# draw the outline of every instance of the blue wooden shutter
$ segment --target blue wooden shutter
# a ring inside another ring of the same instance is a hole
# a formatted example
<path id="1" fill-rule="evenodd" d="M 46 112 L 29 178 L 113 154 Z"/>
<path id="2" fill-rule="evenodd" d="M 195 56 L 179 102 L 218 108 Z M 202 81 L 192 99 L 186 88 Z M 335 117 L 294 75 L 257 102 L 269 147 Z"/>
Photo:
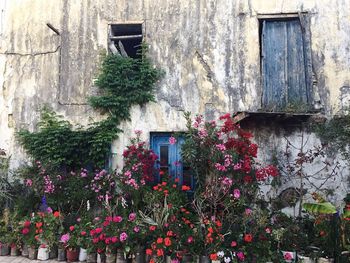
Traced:
<path id="1" fill-rule="evenodd" d="M 305 70 L 306 66 L 306 61 L 302 29 L 298 18 L 293 20 L 277 21 L 263 21 L 262 34 L 262 53 L 263 95 L 262 102 L 264 108 L 270 110 L 280 110 L 286 108 L 289 104 L 296 105 L 309 103 L 309 92 L 307 86 L 307 79 Z"/>

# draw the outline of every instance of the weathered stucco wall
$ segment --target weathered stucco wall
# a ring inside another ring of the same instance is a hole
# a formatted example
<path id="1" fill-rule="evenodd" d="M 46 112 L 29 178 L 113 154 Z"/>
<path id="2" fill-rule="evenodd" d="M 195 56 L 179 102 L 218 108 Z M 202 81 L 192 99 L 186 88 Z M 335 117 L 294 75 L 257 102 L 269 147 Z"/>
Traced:
<path id="1" fill-rule="evenodd" d="M 298 0 L 294 1 L 280 0 L 202 0 L 190 1 L 168 0 L 49 0 L 1 0 L 0 101 L 0 147 L 12 155 L 12 167 L 18 166 L 24 155 L 14 136 L 16 130 L 22 127 L 34 129 L 38 119 L 40 106 L 48 104 L 74 123 L 85 124 L 100 117 L 86 103 L 86 97 L 94 92 L 93 83 L 99 62 L 98 53 L 107 47 L 108 23 L 117 22 L 141 21 L 145 23 L 146 40 L 150 45 L 150 54 L 154 62 L 166 71 L 166 75 L 159 86 L 157 94 L 158 101 L 141 108 L 136 106 L 132 112 L 132 121 L 123 124 L 124 134 L 112 147 L 112 153 L 121 153 L 133 130 L 142 129 L 147 140 L 151 131 L 182 131 L 185 125 L 183 115 L 184 110 L 202 114 L 211 119 L 222 113 L 247 110 L 254 111 L 261 107 L 259 27 L 259 15 L 306 12 L 309 16 L 311 36 L 315 99 L 319 100 L 325 113 L 329 116 L 342 110 L 349 104 L 350 82 L 350 2 L 346 0 Z M 60 35 L 55 34 L 45 23 L 49 23 L 59 30 Z M 120 164 L 120 159 L 116 158 L 114 165 Z"/>

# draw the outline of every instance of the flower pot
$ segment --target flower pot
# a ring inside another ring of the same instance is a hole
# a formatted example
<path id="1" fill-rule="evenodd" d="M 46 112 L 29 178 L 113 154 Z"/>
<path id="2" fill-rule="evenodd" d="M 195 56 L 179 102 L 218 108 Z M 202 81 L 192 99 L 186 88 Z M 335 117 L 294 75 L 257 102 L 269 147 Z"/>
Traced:
<path id="1" fill-rule="evenodd" d="M 97 254 L 95 253 L 89 253 L 87 256 L 87 263 L 96 263 L 97 261 Z"/>
<path id="2" fill-rule="evenodd" d="M 66 259 L 66 253 L 65 249 L 61 248 L 58 248 L 58 253 L 57 257 L 58 261 L 65 261 Z"/>
<path id="3" fill-rule="evenodd" d="M 80 248 L 79 253 L 79 261 L 86 261 L 87 259 L 87 250 L 83 248 Z"/>
<path id="4" fill-rule="evenodd" d="M 18 246 L 11 246 L 10 255 L 13 256 L 18 256 L 19 255 L 19 251 L 17 247 Z"/>
<path id="5" fill-rule="evenodd" d="M 120 249 L 117 251 L 116 263 L 126 263 L 127 261 L 125 257 L 124 256 L 124 251 Z"/>
<path id="6" fill-rule="evenodd" d="M 133 262 L 136 263 L 144 263 L 145 261 L 145 253 L 144 248 L 140 247 L 136 250 L 136 251 L 133 258 Z"/>
<path id="7" fill-rule="evenodd" d="M 106 261 L 106 255 L 103 253 L 98 253 L 97 260 L 98 263 L 105 263 Z"/>
<path id="8" fill-rule="evenodd" d="M 37 258 L 38 250 L 35 248 L 29 246 L 28 249 L 28 258 L 32 260 L 35 260 Z"/>
<path id="9" fill-rule="evenodd" d="M 6 244 L 0 244 L 0 256 L 5 256 L 9 255 L 10 250 L 8 245 Z"/>
<path id="10" fill-rule="evenodd" d="M 116 261 L 116 254 L 110 253 L 106 253 L 106 263 L 115 263 Z"/>
<path id="11" fill-rule="evenodd" d="M 37 259 L 40 260 L 48 260 L 49 258 L 49 248 L 47 247 L 39 247 L 38 252 Z"/>
<path id="12" fill-rule="evenodd" d="M 193 256 L 190 254 L 185 254 L 182 259 L 182 262 L 185 263 L 189 263 L 193 262 Z"/>
<path id="13" fill-rule="evenodd" d="M 315 263 L 315 262 L 312 258 L 300 255 L 296 256 L 298 257 L 298 262 L 305 263 Z"/>
<path id="14" fill-rule="evenodd" d="M 66 252 L 67 261 L 69 262 L 73 262 L 78 260 L 79 252 L 79 250 L 75 248 L 76 249 L 67 249 Z"/>
<path id="15" fill-rule="evenodd" d="M 29 253 L 28 248 L 28 246 L 24 244 L 22 247 L 22 249 L 21 253 L 23 257 L 28 257 Z"/>
<path id="16" fill-rule="evenodd" d="M 208 256 L 205 256 L 203 255 L 199 257 L 199 262 L 202 263 L 210 263 L 210 260 Z"/>
<path id="17" fill-rule="evenodd" d="M 50 248 L 49 255 L 49 259 L 54 259 L 58 257 L 58 250 L 56 246 L 52 248 Z"/>
<path id="18" fill-rule="evenodd" d="M 334 259 L 328 258 L 319 258 L 317 262 L 318 263 L 333 263 L 334 261 Z"/>

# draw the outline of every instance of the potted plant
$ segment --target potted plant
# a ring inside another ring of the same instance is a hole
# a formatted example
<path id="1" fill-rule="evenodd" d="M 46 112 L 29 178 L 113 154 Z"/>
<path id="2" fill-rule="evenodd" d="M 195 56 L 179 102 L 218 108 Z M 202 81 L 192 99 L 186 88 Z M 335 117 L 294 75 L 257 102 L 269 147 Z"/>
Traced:
<path id="1" fill-rule="evenodd" d="M 73 262 L 78 260 L 79 252 L 79 248 L 78 239 L 79 233 L 77 233 L 76 227 L 77 226 L 73 225 L 69 227 L 69 231 L 61 236 L 60 240 L 63 244 L 66 250 L 66 255 L 68 263 L 69 262 Z"/>

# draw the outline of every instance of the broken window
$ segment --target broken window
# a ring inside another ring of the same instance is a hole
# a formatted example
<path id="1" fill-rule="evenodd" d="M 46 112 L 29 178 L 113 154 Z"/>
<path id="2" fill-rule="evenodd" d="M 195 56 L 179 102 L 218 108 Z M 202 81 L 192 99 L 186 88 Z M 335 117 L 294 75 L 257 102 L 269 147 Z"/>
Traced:
<path id="1" fill-rule="evenodd" d="M 303 112 L 310 104 L 310 86 L 308 69 L 309 63 L 309 52 L 307 39 L 305 36 L 305 27 L 302 27 L 301 21 L 299 17 L 280 19 L 264 19 L 260 20 L 261 65 L 262 69 L 262 83 L 263 89 L 262 104 L 264 109 L 270 111 L 282 111 L 289 108 L 297 110 L 302 108 Z"/>
<path id="2" fill-rule="evenodd" d="M 140 56 L 139 51 L 141 47 L 143 36 L 142 27 L 142 23 L 135 23 L 131 24 L 110 24 L 109 43 L 109 50 L 114 54 L 119 54 L 125 57 L 137 58 Z"/>

